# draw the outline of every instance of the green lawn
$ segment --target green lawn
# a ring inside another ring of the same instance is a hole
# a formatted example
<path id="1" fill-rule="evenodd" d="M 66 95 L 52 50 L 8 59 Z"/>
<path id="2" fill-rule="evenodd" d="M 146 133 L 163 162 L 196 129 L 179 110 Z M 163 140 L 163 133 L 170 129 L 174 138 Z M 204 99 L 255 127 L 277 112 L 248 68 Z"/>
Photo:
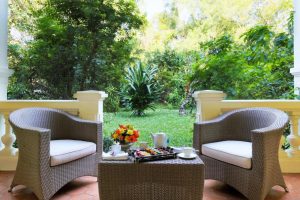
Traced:
<path id="1" fill-rule="evenodd" d="M 145 116 L 139 117 L 131 116 L 131 112 L 119 112 L 115 114 L 113 113 L 104 113 L 104 135 L 109 136 L 117 128 L 119 124 L 131 124 L 140 131 L 140 137 L 137 141 L 147 141 L 149 145 L 153 145 L 150 133 L 164 132 L 168 135 L 170 142 L 170 146 L 192 146 L 192 140 L 193 124 L 195 120 L 194 116 L 190 115 L 184 116 L 179 116 L 178 110 L 172 110 L 163 108 L 159 108 L 154 111 L 147 111 Z"/>

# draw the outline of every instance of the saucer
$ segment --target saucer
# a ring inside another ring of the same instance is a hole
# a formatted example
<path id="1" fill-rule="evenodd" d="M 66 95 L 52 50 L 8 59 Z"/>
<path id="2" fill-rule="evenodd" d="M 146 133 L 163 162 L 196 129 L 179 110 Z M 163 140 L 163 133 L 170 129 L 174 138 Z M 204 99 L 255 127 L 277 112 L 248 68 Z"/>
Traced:
<path id="1" fill-rule="evenodd" d="M 174 149 L 172 150 L 176 153 L 182 153 L 182 147 L 170 147 Z"/>
<path id="2" fill-rule="evenodd" d="M 195 159 L 197 156 L 197 154 L 193 153 L 188 157 L 185 156 L 184 153 L 180 153 L 177 155 L 179 158 L 186 159 Z"/>

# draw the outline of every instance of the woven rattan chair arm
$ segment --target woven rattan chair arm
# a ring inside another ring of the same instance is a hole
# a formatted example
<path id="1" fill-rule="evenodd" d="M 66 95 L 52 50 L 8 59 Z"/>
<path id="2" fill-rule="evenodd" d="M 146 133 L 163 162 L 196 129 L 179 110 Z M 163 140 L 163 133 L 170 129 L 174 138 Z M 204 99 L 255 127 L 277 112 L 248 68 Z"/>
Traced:
<path id="1" fill-rule="evenodd" d="M 253 130 L 251 131 L 253 135 L 254 134 L 269 134 L 275 132 L 277 132 L 282 133 L 283 129 L 287 126 L 286 125 L 283 127 L 279 127 L 273 124 L 271 126 L 265 127 L 258 129 Z"/>
<path id="2" fill-rule="evenodd" d="M 102 124 L 101 122 L 97 122 L 82 120 L 80 120 L 76 119 L 78 120 L 73 120 L 72 123 L 69 124 L 69 137 L 72 139 L 88 141 L 93 142 L 99 147 L 99 150 L 102 149 Z"/>
<path id="3" fill-rule="evenodd" d="M 81 140 L 93 142 L 97 144 L 98 144 L 101 138 L 102 138 L 101 134 L 102 130 L 102 123 L 97 121 L 85 120 L 67 113 L 58 111 L 56 112 L 66 117 L 62 118 L 64 125 L 68 127 L 67 128 L 66 137 L 69 139 Z"/>
<path id="4" fill-rule="evenodd" d="M 102 154 L 102 123 L 97 121 L 85 120 L 74 116 L 67 113 L 61 113 L 68 117 L 64 118 L 65 119 L 68 126 L 68 138 L 71 139 L 82 140 L 86 141 L 93 142 L 96 144 L 99 155 L 100 157 Z"/>
<path id="5" fill-rule="evenodd" d="M 226 113 L 211 120 L 206 121 L 197 123 L 194 124 L 194 129 L 193 146 L 195 149 L 199 149 L 199 154 L 201 154 L 201 148 L 202 144 L 206 144 L 207 143 L 221 141 L 225 139 L 226 135 L 226 134 L 223 133 L 226 131 L 226 124 L 227 118 L 231 115 L 235 113 L 235 112 L 231 111 L 233 112 Z"/>
<path id="6" fill-rule="evenodd" d="M 71 121 L 73 122 L 69 123 L 70 137 L 76 137 L 73 139 L 78 139 L 85 140 L 93 142 L 96 142 L 97 136 L 101 129 L 102 125 L 103 124 L 99 122 L 85 121 L 81 121 L 75 120 L 77 121 Z"/>
<path id="7" fill-rule="evenodd" d="M 213 120 L 204 122 L 196 123 L 195 122 L 194 126 L 193 147 L 199 150 L 199 153 L 201 153 L 201 148 L 202 144 L 219 141 L 223 139 L 222 132 L 223 131 L 225 127 L 224 126 L 223 119 L 221 120 Z"/>
<path id="8" fill-rule="evenodd" d="M 77 117 L 67 114 L 68 116 L 69 126 L 69 130 L 68 134 L 70 139 L 82 140 L 86 141 L 93 142 L 95 143 L 97 148 L 98 158 L 101 158 L 102 156 L 103 143 L 102 140 L 103 140 L 102 133 L 102 123 L 98 121 L 93 121 L 81 119 Z"/>
<path id="9" fill-rule="evenodd" d="M 72 115 L 68 113 L 62 112 L 61 114 L 65 115 L 68 119 L 79 123 L 94 124 L 95 124 L 95 125 L 100 123 L 101 122 L 95 121 L 94 121 L 82 119 L 78 117 Z"/>
<path id="10" fill-rule="evenodd" d="M 253 151 L 252 152 L 252 156 L 253 162 L 258 163 L 260 164 L 254 166 L 258 166 L 263 167 L 271 160 L 275 160 L 278 159 L 278 151 L 280 142 L 280 138 L 282 135 L 282 129 L 269 129 L 267 132 L 266 130 L 262 131 L 262 129 L 257 129 L 259 130 L 253 130 L 251 134 L 252 146 Z"/>
<path id="11" fill-rule="evenodd" d="M 47 163 L 49 161 L 50 153 L 50 145 L 51 132 L 49 129 L 35 128 L 25 128 L 15 127 L 14 130 L 17 139 L 17 143 L 19 150 L 19 159 L 23 159 L 32 160 L 32 162 L 37 163 L 40 165 Z"/>

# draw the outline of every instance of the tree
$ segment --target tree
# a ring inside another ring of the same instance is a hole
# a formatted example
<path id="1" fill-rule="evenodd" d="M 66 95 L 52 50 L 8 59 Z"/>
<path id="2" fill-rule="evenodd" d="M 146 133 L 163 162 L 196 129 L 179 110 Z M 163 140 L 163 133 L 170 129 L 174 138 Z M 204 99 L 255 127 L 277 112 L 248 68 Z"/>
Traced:
<path id="1" fill-rule="evenodd" d="M 165 47 L 171 47 L 178 51 L 190 50 L 198 50 L 198 44 L 221 36 L 226 33 L 232 36 L 234 40 L 242 41 L 239 38 L 241 34 L 245 32 L 253 26 L 263 24 L 268 26 L 273 25 L 274 31 L 279 32 L 284 31 L 285 20 L 289 13 L 293 8 L 293 0 L 287 0 L 270 1 L 252 0 L 201 0 L 197 1 L 193 0 L 169 0 L 165 5 L 165 10 L 158 14 L 149 21 L 147 28 L 140 38 L 142 48 L 147 51 L 164 50 Z M 176 26 L 169 26 L 170 22 L 176 22 Z M 147 0 L 139 0 L 140 3 Z M 178 12 L 168 12 L 171 10 Z"/>
<path id="2" fill-rule="evenodd" d="M 81 1 L 50 0 L 46 2 L 44 7 L 33 12 L 35 19 L 34 29 L 32 35 L 34 39 L 26 45 L 26 49 L 23 54 L 24 58 L 21 64 L 13 67 L 17 75 L 16 82 L 21 82 L 26 88 L 32 98 L 43 98 L 70 99 L 75 91 L 91 89 L 103 90 L 108 86 L 119 86 L 123 75 L 123 66 L 131 61 L 131 52 L 135 44 L 135 30 L 143 26 L 144 20 L 137 9 L 134 0 L 117 0 L 113 1 L 103 0 Z"/>
<path id="3" fill-rule="evenodd" d="M 235 43 L 232 37 L 228 35 L 223 35 L 223 36 L 207 42 L 200 44 L 200 59 L 196 62 L 193 65 L 194 72 L 191 74 L 190 81 L 194 83 L 193 86 L 197 89 L 206 89 L 219 90 L 223 91 L 227 93 L 230 98 L 236 95 L 236 87 L 240 81 L 240 76 L 242 72 L 245 62 L 243 58 L 243 47 Z"/>
<path id="4" fill-rule="evenodd" d="M 228 98 L 237 99 L 266 99 L 293 98 L 293 76 L 289 73 L 290 69 L 293 65 L 293 38 L 291 32 L 284 32 L 276 33 L 268 26 L 255 26 L 243 34 L 244 43 L 240 44 L 226 35 L 208 42 L 201 44 L 202 49 L 200 51 L 201 56 L 198 62 L 194 63 L 194 71 L 191 80 L 195 82 L 196 89 L 212 89 L 225 91 L 228 95 Z"/>
<path id="5" fill-rule="evenodd" d="M 161 97 L 161 103 L 167 103 L 172 106 L 177 108 L 182 102 L 186 96 L 189 92 L 190 83 L 188 80 L 189 75 L 191 72 L 191 67 L 190 67 L 197 57 L 197 52 L 178 52 L 178 51 L 166 48 L 164 51 L 160 51 L 148 52 L 146 55 L 147 59 L 145 62 L 149 65 L 154 65 L 158 67 L 158 79 L 160 84 L 162 88 Z"/>

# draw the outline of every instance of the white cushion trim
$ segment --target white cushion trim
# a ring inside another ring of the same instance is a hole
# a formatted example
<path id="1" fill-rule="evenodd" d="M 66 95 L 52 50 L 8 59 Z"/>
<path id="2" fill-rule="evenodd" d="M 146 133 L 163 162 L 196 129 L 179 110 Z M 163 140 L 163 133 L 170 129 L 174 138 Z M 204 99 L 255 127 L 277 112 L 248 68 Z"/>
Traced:
<path id="1" fill-rule="evenodd" d="M 227 141 L 223 141 L 211 143 L 209 143 L 202 145 L 202 154 L 215 159 L 228 163 L 238 166 L 243 168 L 250 169 L 252 165 L 252 143 L 250 142 L 238 141 L 233 141 L 229 140 Z"/>
<path id="2" fill-rule="evenodd" d="M 86 156 L 92 154 L 96 152 L 96 144 L 92 142 L 83 141 L 79 140 L 51 140 L 50 143 L 50 159 L 51 161 L 49 165 L 54 166 L 66 163 Z"/>

